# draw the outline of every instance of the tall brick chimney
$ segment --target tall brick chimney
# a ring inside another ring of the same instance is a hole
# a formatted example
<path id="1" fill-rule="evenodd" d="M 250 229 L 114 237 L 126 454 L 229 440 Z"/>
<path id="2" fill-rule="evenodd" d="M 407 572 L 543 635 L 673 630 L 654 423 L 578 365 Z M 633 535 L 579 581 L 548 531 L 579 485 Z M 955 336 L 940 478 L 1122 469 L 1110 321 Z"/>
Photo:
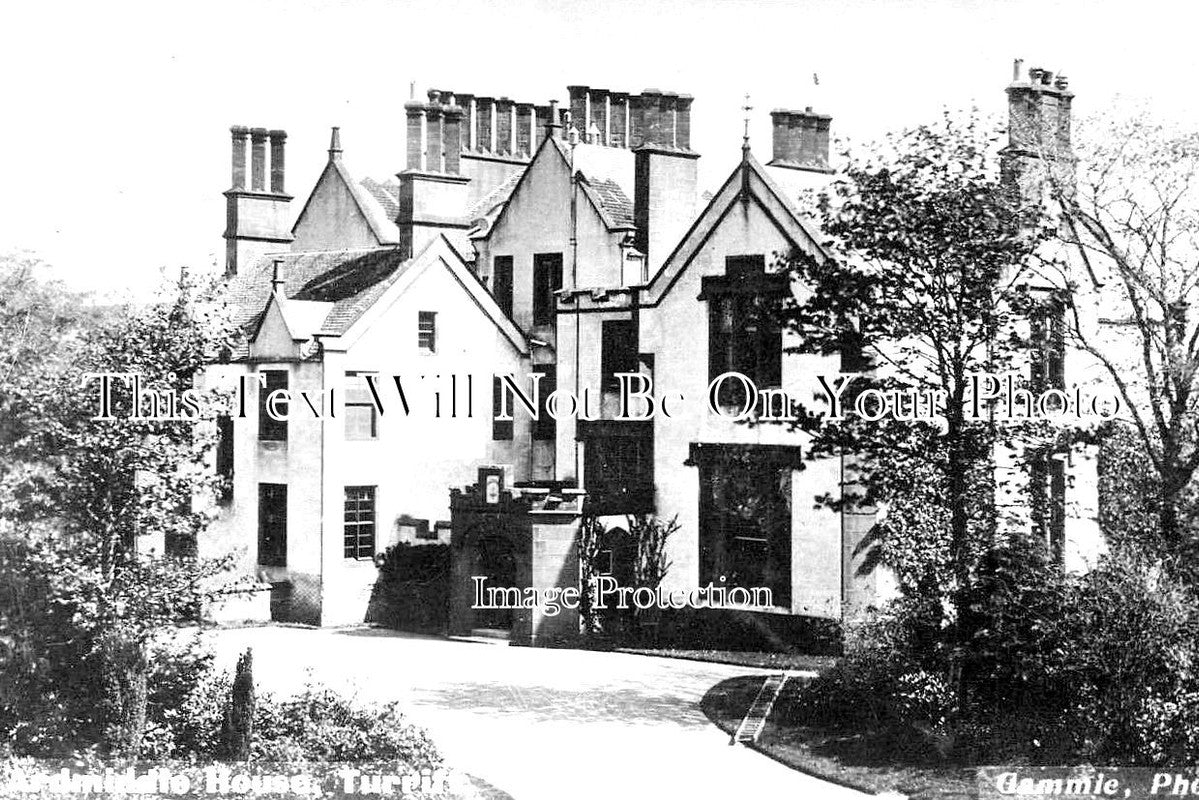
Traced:
<path id="1" fill-rule="evenodd" d="M 267 253 L 286 249 L 291 242 L 289 203 L 293 198 L 284 191 L 285 168 L 284 151 L 286 136 L 285 131 L 233 126 L 230 130 L 232 138 L 231 187 L 225 192 L 227 211 L 226 229 L 223 235 L 226 240 L 226 275 L 231 276 Z M 266 185 L 268 170 L 268 138 L 270 143 L 269 154 L 270 187 Z M 249 166 L 247 170 L 247 136 L 250 140 Z M 247 171 L 251 184 L 247 187 Z"/>
<path id="2" fill-rule="evenodd" d="M 776 109 L 771 112 L 773 135 L 773 154 L 768 166 L 827 173 L 832 171 L 829 165 L 829 154 L 831 115 L 816 114 L 810 106 L 802 110 Z"/>
<path id="3" fill-rule="evenodd" d="M 689 149 L 691 96 L 646 88 L 639 96 L 629 96 L 629 145 L 634 151 L 634 199 L 635 245 L 645 256 L 649 274 L 653 275 L 673 249 L 693 220 L 696 209 L 698 155 Z"/>
<path id="4" fill-rule="evenodd" d="M 1035 67 L 1024 73 L 1022 59 L 1013 62 L 1013 78 L 1006 90 L 1009 107 L 1009 144 L 1002 152 L 1004 178 L 1017 188 L 1027 202 L 1043 201 L 1046 177 L 1052 176 L 1059 189 L 1071 192 L 1074 183 L 1075 163 L 1071 140 L 1071 109 L 1073 96 L 1066 76 Z"/>
<path id="5" fill-rule="evenodd" d="M 469 179 L 465 206 L 470 207 L 529 163 L 533 153 L 541 143 L 545 128 L 545 117 L 542 108 L 504 96 L 497 97 L 442 89 L 429 92 L 430 103 L 410 103 L 408 148 L 422 155 L 423 164 L 417 165 L 409 153 L 408 168 L 463 176 Z M 437 147 L 427 134 L 428 125 L 439 113 L 441 120 L 441 170 L 429 163 L 428 153 Z M 425 143 L 417 144 L 418 136 L 411 130 L 420 130 Z M 416 115 L 424 115 L 420 122 L 412 118 Z M 434 103 L 440 110 L 429 108 Z"/>
<path id="6" fill-rule="evenodd" d="M 399 248 L 406 257 L 412 257 L 441 232 L 470 227 L 466 218 L 469 177 L 460 174 L 463 139 L 462 123 L 463 109 L 454 103 L 454 93 L 431 90 L 425 103 L 414 101 L 405 104 L 407 169 L 399 173 L 399 209 L 396 221 L 399 229 Z"/>

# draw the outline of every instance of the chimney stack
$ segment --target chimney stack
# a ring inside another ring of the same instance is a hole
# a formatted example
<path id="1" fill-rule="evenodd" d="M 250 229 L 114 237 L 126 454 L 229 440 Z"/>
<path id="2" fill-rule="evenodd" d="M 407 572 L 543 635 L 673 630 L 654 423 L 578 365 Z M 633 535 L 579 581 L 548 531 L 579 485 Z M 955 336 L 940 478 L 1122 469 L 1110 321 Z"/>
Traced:
<path id="1" fill-rule="evenodd" d="M 444 173 L 456 176 L 460 171 L 460 160 L 462 148 L 462 129 L 463 109 L 456 105 L 446 105 L 442 109 Z"/>
<path id="2" fill-rule="evenodd" d="M 512 140 L 514 132 L 513 119 L 513 103 L 508 97 L 501 97 L 497 100 L 495 109 L 496 119 L 495 129 L 496 133 L 495 152 L 500 155 L 512 155 L 514 150 Z"/>
<path id="3" fill-rule="evenodd" d="M 287 249 L 294 239 L 290 231 L 289 208 L 291 196 L 285 193 L 284 182 L 285 167 L 284 152 L 286 134 L 283 130 L 234 126 L 230 128 L 232 140 L 231 164 L 232 168 L 231 188 L 224 192 L 226 199 L 226 275 L 230 276 L 269 253 Z M 266 187 L 267 173 L 267 139 L 270 139 L 270 188 Z M 247 186 L 247 135 L 250 140 L 249 186 Z"/>
<path id="4" fill-rule="evenodd" d="M 831 115 L 816 114 L 810 106 L 803 110 L 777 109 L 771 112 L 773 135 L 773 154 L 768 166 L 827 173 L 831 172 L 829 156 Z"/>
<path id="5" fill-rule="evenodd" d="M 405 104 L 405 110 L 407 123 L 406 130 L 406 149 L 407 155 L 406 166 L 407 170 L 424 170 L 424 103 L 413 101 Z"/>
<path id="6" fill-rule="evenodd" d="M 247 153 L 246 138 L 249 133 L 249 128 L 242 126 L 231 126 L 232 142 L 232 189 L 237 190 L 246 188 L 246 157 Z"/>
<path id="7" fill-rule="evenodd" d="M 533 104 L 520 102 L 516 106 L 516 155 L 523 157 L 528 157 L 532 154 L 536 140 L 535 129 L 534 108 Z"/>
<path id="8" fill-rule="evenodd" d="M 280 194 L 284 193 L 285 161 L 284 149 L 287 135 L 284 130 L 269 130 L 271 161 L 271 185 L 270 189 L 272 193 Z"/>
<path id="9" fill-rule="evenodd" d="M 475 116 L 476 122 L 476 148 L 481 151 L 489 153 L 494 151 L 494 124 L 495 102 L 494 98 L 488 97 L 476 97 L 476 112 Z"/>
<path id="10" fill-rule="evenodd" d="M 267 136 L 266 128 L 255 128 L 250 131 L 251 145 L 251 191 L 265 191 L 266 162 L 266 151 L 265 144 Z"/>
<path id="11" fill-rule="evenodd" d="M 634 243 L 644 256 L 649 275 L 654 274 L 694 219 L 697 190 L 697 154 L 688 149 L 690 130 L 689 118 L 691 97 L 647 88 L 639 95 L 629 97 L 629 146 L 634 149 Z M 685 135 L 680 139 L 680 128 Z"/>
<path id="12" fill-rule="evenodd" d="M 1009 145 L 1002 151 L 1004 177 L 1018 187 L 1027 202 L 1039 202 L 1042 198 L 1044 181 L 1049 169 L 1062 190 L 1070 191 L 1074 180 L 1074 158 L 1071 139 L 1071 109 L 1073 96 L 1066 76 L 1037 67 L 1029 68 L 1026 76 L 1022 74 L 1023 62 L 1017 58 L 1013 64 L 1013 80 L 1006 90 L 1009 102 Z"/>

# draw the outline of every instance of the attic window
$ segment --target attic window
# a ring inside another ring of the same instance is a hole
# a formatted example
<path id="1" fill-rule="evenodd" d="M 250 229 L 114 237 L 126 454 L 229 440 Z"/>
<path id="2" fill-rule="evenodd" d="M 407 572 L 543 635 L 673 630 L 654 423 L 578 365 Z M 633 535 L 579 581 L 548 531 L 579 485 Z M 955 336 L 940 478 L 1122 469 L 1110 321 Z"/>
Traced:
<path id="1" fill-rule="evenodd" d="M 420 311 L 418 317 L 418 347 L 421 352 L 432 354 L 436 352 L 436 312 L 426 311 Z"/>

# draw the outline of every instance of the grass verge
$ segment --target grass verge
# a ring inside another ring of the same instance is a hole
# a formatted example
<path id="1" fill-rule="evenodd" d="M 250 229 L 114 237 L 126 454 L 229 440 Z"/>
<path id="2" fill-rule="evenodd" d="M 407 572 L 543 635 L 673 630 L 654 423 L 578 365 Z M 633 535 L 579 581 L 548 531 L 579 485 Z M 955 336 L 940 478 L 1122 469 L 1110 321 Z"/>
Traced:
<path id="1" fill-rule="evenodd" d="M 818 672 L 832 666 L 836 661 L 835 657 L 773 652 L 749 652 L 709 649 L 641 648 L 617 647 L 616 652 L 663 657 L 768 669 Z"/>
<path id="2" fill-rule="evenodd" d="M 821 779 L 869 793 L 896 792 L 918 800 L 963 800 L 977 797 L 974 768 L 931 763 L 907 763 L 904 756 L 910 756 L 910 742 L 883 741 L 870 735 L 818 729 L 779 723 L 789 717 L 788 708 L 803 682 L 795 680 L 788 682 L 754 749 L 792 768 Z M 723 681 L 709 690 L 701 702 L 701 709 L 711 721 L 731 736 L 747 711 L 764 680 L 763 676 L 742 676 Z"/>

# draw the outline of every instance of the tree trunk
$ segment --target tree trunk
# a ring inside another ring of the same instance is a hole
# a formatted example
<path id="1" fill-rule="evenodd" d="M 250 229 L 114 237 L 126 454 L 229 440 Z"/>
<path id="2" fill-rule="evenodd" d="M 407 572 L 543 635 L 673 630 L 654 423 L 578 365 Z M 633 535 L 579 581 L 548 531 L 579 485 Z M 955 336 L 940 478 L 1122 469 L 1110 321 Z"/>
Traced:
<path id="1" fill-rule="evenodd" d="M 100 679 L 102 695 L 99 702 L 103 727 L 103 745 L 111 755 L 132 759 L 138 757 L 146 722 L 148 658 L 143 644 L 127 639 L 117 632 L 108 632 L 102 639 L 100 645 Z"/>
<path id="2" fill-rule="evenodd" d="M 968 700 L 965 661 L 973 635 L 970 619 L 969 596 L 970 570 L 968 546 L 969 520 L 966 502 L 967 477 L 970 466 L 967 451 L 963 421 L 959 415 L 950 413 L 948 421 L 948 494 L 951 505 L 950 554 L 955 583 L 950 600 L 954 609 L 953 644 L 950 667 L 950 680 L 958 714 L 965 710 Z"/>

